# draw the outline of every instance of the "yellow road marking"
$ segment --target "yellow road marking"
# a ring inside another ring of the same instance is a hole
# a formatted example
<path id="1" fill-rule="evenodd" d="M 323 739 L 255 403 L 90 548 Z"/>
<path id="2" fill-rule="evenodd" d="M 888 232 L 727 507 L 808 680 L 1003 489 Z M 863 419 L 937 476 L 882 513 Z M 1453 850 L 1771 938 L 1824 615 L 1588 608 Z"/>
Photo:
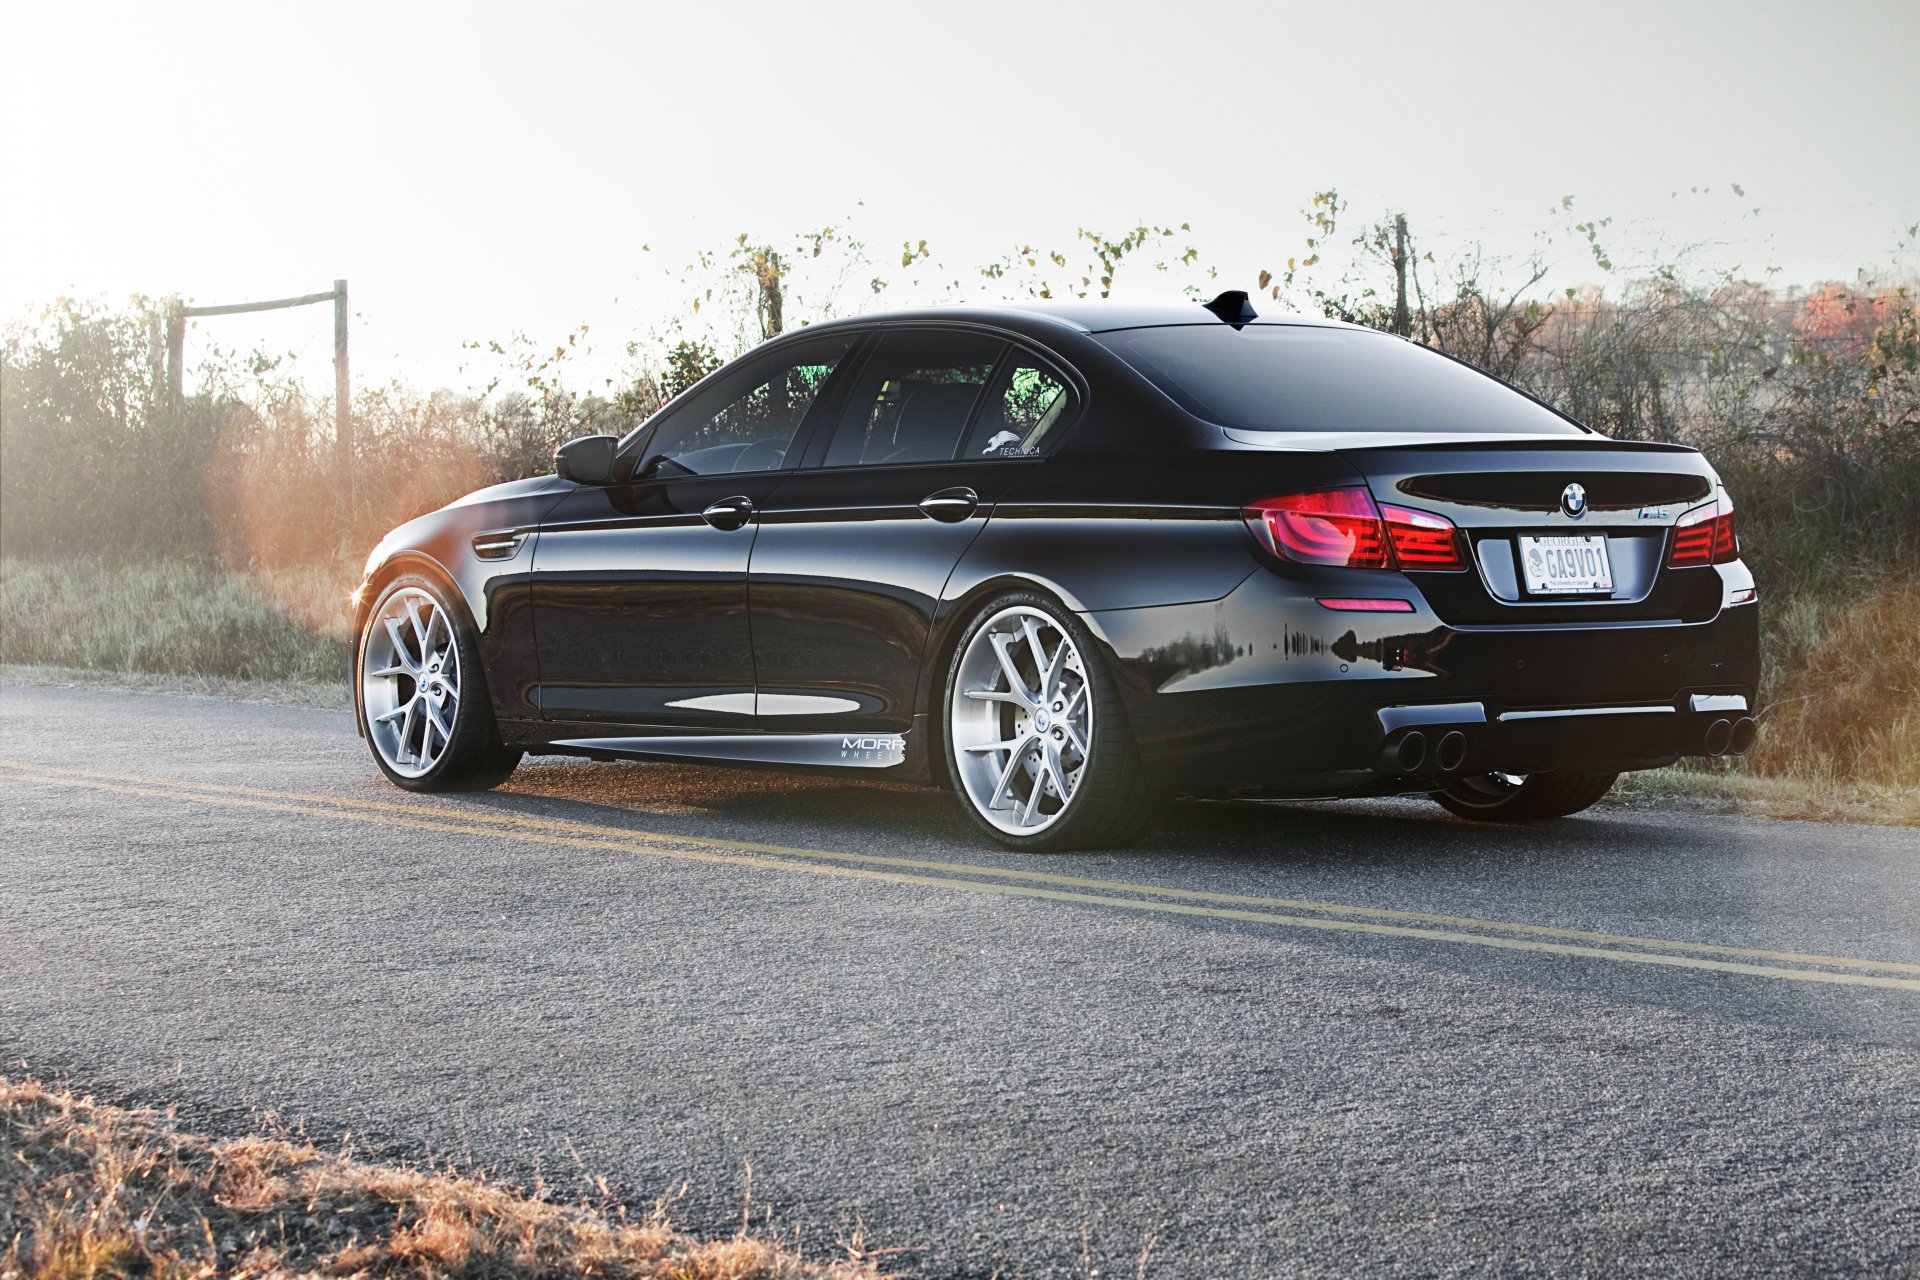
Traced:
<path id="1" fill-rule="evenodd" d="M 1612 946 L 1642 947 L 1783 963 L 1841 967 L 1920 975 L 1920 964 L 1710 944 L 1317 901 L 1233 894 L 1033 871 L 674 834 L 553 819 L 452 809 L 425 801 L 402 803 L 128 774 L 108 773 L 0 759 L 0 766 L 89 779 L 264 798 L 414 816 L 420 815 L 522 830 L 553 831 L 611 837 L 643 843 L 656 842 L 976 876 L 1244 907 L 1321 913 L 1461 929 L 1480 929 Z"/>
<path id="2" fill-rule="evenodd" d="M 1920 980 L 1774 966 L 1560 943 L 1357 920 L 1331 919 L 1101 895 L 1042 887 L 808 863 L 744 853 L 718 853 L 661 847 L 628 837 L 611 839 L 530 829 L 516 832 L 517 838 L 530 843 L 634 853 L 677 860 L 1057 901 L 1155 913 L 1193 916 L 1339 932 L 1372 934 L 1521 951 L 1808 982 L 1920 991 Z M 227 807 L 323 818 L 341 818 L 373 825 L 486 837 L 501 835 L 496 824 L 473 824 L 462 819 L 375 812 L 332 803 L 315 805 L 213 791 L 213 783 L 189 789 L 158 782 L 118 782 L 64 770 L 0 761 L 27 780 L 154 798 L 193 801 Z M 1829 963 L 1856 963 L 1832 958 Z"/>

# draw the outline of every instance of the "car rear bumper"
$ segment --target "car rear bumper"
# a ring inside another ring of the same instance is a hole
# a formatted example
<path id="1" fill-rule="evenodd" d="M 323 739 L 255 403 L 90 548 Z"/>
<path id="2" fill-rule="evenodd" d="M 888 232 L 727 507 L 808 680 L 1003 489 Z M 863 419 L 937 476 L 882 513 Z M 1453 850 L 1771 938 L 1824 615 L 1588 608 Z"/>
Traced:
<path id="1" fill-rule="evenodd" d="M 1450 626 L 1436 617 L 1405 577 L 1329 586 L 1261 572 L 1216 603 L 1084 614 L 1119 673 L 1131 729 L 1155 780 L 1174 786 L 1321 794 L 1418 789 L 1451 772 L 1536 772 L 1551 768 L 1606 771 L 1656 767 L 1682 756 L 1713 754 L 1749 742 L 1759 668 L 1757 605 L 1726 606 L 1709 620 L 1609 622 L 1599 611 L 1593 624 Z M 1318 597 L 1363 595 L 1407 599 L 1413 613 L 1357 613 L 1326 609 Z"/>
<path id="2" fill-rule="evenodd" d="M 1682 755 L 1744 754 L 1754 742 L 1758 727 L 1746 696 L 1691 694 L 1678 702 L 1622 706 L 1577 706 L 1488 712 L 1483 702 L 1385 707 L 1376 714 L 1383 734 L 1376 772 L 1383 776 L 1439 776 L 1493 772 L 1524 773 L 1571 767 L 1588 772 L 1624 771 L 1665 763 Z"/>

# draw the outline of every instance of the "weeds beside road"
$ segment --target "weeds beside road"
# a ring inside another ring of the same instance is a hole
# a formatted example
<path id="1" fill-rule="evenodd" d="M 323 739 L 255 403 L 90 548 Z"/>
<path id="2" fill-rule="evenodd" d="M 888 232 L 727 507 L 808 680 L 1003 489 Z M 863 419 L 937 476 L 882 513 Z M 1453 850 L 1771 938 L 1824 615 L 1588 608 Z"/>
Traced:
<path id="1" fill-rule="evenodd" d="M 349 590 L 334 573 L 318 568 L 234 575 L 199 561 L 176 559 L 119 564 L 84 560 L 29 560 L 10 557 L 0 561 L 0 662 L 63 668 L 261 682 L 327 682 L 345 685 L 351 654 Z"/>
<path id="2" fill-rule="evenodd" d="M 1798 776 L 1763 776 L 1738 767 L 1702 761 L 1622 775 L 1604 804 L 1646 809 L 1688 809 L 1780 820 L 1858 823 L 1920 827 L 1920 787 L 1851 782 Z"/>
<path id="3" fill-rule="evenodd" d="M 471 1174 L 368 1163 L 323 1152 L 303 1139 L 253 1135 L 224 1141 L 181 1131 L 170 1114 L 107 1105 L 33 1082 L 0 1077 L 0 1275 L 38 1280 L 142 1274 L 182 1278 L 217 1274 L 543 1277 L 573 1275 L 691 1280 L 873 1280 L 875 1269 L 861 1260 L 809 1263 L 783 1245 L 749 1233 L 704 1243 L 675 1231 L 661 1211 L 636 1221 L 615 1205 L 567 1205 Z"/>

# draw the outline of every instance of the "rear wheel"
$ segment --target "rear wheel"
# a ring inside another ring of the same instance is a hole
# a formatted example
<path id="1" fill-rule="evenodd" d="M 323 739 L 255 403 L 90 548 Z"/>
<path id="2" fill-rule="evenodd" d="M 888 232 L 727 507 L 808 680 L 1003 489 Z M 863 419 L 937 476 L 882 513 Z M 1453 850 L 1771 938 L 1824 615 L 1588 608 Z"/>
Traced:
<path id="1" fill-rule="evenodd" d="M 421 575 L 405 574 L 388 581 L 370 612 L 358 646 L 356 690 L 368 743 L 378 766 L 395 785 L 414 791 L 484 790 L 500 784 L 512 773 L 524 753 L 501 742 L 473 632 L 440 583 Z"/>
<path id="2" fill-rule="evenodd" d="M 1619 776 L 1615 773 L 1589 775 L 1555 772 L 1528 774 L 1493 773 L 1464 776 L 1449 781 L 1443 788 L 1430 794 L 1434 800 L 1458 816 L 1484 821 L 1515 822 L 1544 820 L 1567 816 L 1590 807 L 1607 793 Z"/>
<path id="3" fill-rule="evenodd" d="M 963 809 L 990 837 L 1010 848 L 1035 852 L 1122 845 L 1139 837 L 1164 811 L 1166 793 L 1149 785 L 1124 719 L 1118 688 L 1100 660 L 1090 634 L 1072 613 L 1037 592 L 1014 592 L 993 601 L 979 611 L 956 649 L 946 684 L 945 744 L 948 770 Z"/>

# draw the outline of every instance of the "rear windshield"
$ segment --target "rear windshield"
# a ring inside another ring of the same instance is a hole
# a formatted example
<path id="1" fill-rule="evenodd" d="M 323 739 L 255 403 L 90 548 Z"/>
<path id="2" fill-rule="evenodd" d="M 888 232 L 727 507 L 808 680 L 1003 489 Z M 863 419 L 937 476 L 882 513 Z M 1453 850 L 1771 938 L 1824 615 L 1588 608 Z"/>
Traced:
<path id="1" fill-rule="evenodd" d="M 1469 367 L 1395 337 L 1371 331 L 1298 326 L 1208 324 L 1113 331 L 1094 335 L 1188 411 L 1221 426 L 1252 431 L 1317 432 L 1468 432 L 1581 434 L 1580 428 L 1540 404 Z"/>

